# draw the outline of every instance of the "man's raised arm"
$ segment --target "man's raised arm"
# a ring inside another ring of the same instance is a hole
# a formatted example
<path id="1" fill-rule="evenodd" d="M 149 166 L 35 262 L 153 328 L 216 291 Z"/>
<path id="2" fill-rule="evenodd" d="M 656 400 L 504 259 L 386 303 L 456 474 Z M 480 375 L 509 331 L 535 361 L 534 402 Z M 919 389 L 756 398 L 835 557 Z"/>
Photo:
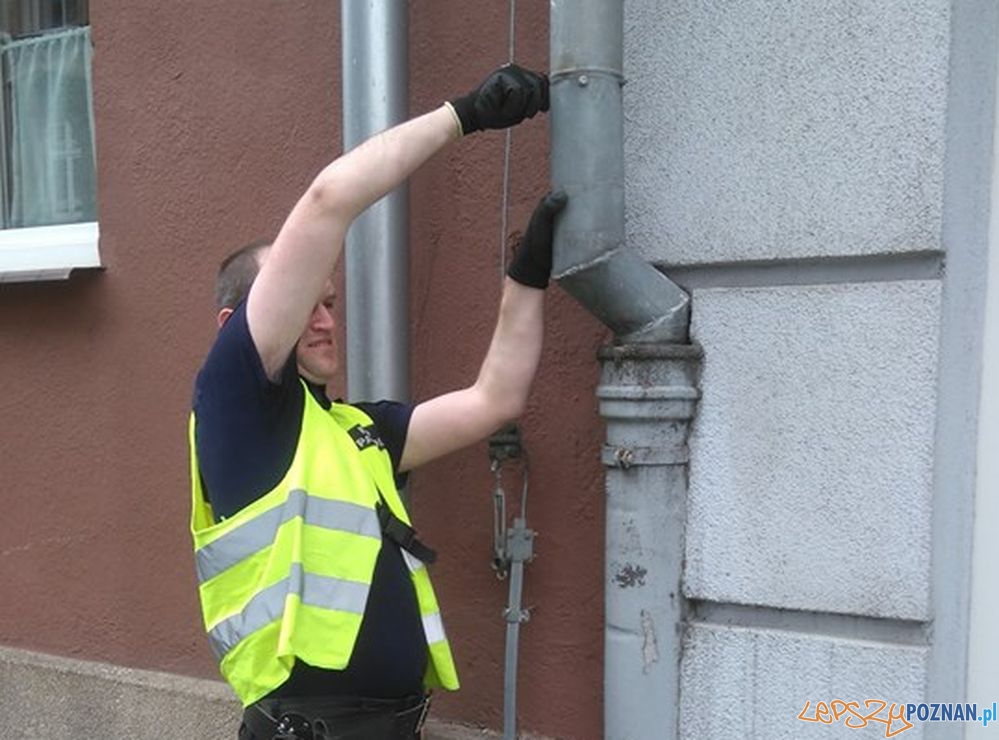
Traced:
<path id="1" fill-rule="evenodd" d="M 557 192 L 545 196 L 535 209 L 520 246 L 505 279 L 499 314 L 491 343 L 474 384 L 467 388 L 443 395 L 417 405 L 412 415 L 400 466 L 400 470 L 410 470 L 443 455 L 479 441 L 523 412 L 539 362 L 542 348 L 544 291 L 549 282 L 552 263 L 552 243 L 555 218 L 568 201 L 565 193 Z"/>
<path id="2" fill-rule="evenodd" d="M 415 170 L 449 142 L 477 130 L 505 128 L 548 108 L 548 83 L 546 77 L 508 65 L 491 74 L 477 89 L 434 110 L 380 133 L 334 161 L 319 173 L 286 219 L 250 291 L 246 310 L 250 332 L 268 377 L 276 378 L 299 338 L 340 255 L 348 226 L 362 211 L 408 178 Z"/>

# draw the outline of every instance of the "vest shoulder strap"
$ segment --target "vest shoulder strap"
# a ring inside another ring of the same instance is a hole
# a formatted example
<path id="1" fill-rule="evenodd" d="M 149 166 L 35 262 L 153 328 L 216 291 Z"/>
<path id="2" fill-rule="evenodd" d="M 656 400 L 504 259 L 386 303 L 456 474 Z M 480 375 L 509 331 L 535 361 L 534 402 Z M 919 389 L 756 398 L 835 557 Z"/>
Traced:
<path id="1" fill-rule="evenodd" d="M 381 439 L 372 420 L 361 410 L 349 405 L 338 404 L 331 411 L 353 440 L 365 465 L 375 480 L 379 498 L 376 508 L 382 534 L 424 563 L 430 564 L 436 561 L 437 555 L 434 550 L 422 542 L 408 520 L 408 515 L 396 488 L 391 467 L 391 461 L 384 443 Z M 400 517 L 394 509 L 398 509 L 406 518 Z M 398 504 L 393 507 L 391 497 Z"/>
<path id="2" fill-rule="evenodd" d="M 376 510 L 382 534 L 425 564 L 433 564 L 437 558 L 436 551 L 423 543 L 418 537 L 415 529 L 394 515 L 382 499 L 376 506 Z"/>

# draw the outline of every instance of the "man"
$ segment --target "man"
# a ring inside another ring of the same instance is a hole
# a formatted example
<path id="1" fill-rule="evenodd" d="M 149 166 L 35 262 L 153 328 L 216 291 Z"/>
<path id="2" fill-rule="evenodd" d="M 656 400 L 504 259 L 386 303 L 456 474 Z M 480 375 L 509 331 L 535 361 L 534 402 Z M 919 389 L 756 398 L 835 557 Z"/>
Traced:
<path id="1" fill-rule="evenodd" d="M 350 222 L 449 142 L 478 130 L 509 127 L 548 108 L 546 77 L 509 65 L 496 71 L 471 93 L 377 135 L 324 168 L 295 206 L 272 244 L 253 244 L 228 257 L 220 268 L 217 290 L 219 334 L 196 381 L 191 422 L 193 510 L 192 525 L 204 622 L 221 671 L 246 706 L 240 739 L 419 738 L 430 687 L 458 688 L 457 676 L 426 567 L 436 555 L 416 538 L 396 489 L 408 470 L 479 440 L 522 412 L 541 352 L 543 291 L 549 280 L 553 218 L 566 202 L 564 194 L 548 195 L 537 207 L 506 279 L 493 340 L 473 385 L 411 407 L 394 401 L 351 405 L 328 400 L 325 389 L 337 368 L 332 276 Z"/>

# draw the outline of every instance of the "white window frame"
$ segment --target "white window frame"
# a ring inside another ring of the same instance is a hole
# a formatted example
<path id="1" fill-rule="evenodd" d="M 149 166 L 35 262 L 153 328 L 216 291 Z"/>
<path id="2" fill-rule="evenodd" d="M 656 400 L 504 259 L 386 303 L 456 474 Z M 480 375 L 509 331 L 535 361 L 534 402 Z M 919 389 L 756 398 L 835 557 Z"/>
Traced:
<path id="1" fill-rule="evenodd" d="M 22 282 L 68 279 L 73 270 L 84 268 L 98 268 L 102 266 L 99 254 L 99 227 L 97 221 L 69 224 L 12 229 L 0 229 L 0 282 Z"/>
<path id="2" fill-rule="evenodd" d="M 97 222 L 79 222 L 75 223 L 22 228 L 0 229 L 0 282 L 25 282 L 47 280 L 64 280 L 69 278 L 73 270 L 102 267 L 99 252 L 99 227 Z M 34 7 L 37 13 L 40 9 L 29 3 L 28 8 Z"/>

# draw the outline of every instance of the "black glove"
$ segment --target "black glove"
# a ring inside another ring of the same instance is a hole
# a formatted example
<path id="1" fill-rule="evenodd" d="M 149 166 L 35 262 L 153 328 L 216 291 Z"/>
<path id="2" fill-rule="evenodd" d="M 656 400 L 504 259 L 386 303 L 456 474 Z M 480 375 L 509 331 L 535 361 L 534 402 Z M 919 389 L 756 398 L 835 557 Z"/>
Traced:
<path id="1" fill-rule="evenodd" d="M 533 213 L 520 245 L 506 273 L 511 279 L 526 286 L 543 289 L 548 286 L 552 265 L 553 227 L 555 217 L 566 205 L 569 197 L 562 190 L 548 193 L 540 202 Z"/>
<path id="2" fill-rule="evenodd" d="M 539 111 L 549 111 L 549 82 L 547 76 L 508 63 L 494 71 L 475 89 L 466 95 L 450 101 L 459 119 L 463 134 L 467 135 L 478 130 L 507 128 L 535 115 Z"/>

